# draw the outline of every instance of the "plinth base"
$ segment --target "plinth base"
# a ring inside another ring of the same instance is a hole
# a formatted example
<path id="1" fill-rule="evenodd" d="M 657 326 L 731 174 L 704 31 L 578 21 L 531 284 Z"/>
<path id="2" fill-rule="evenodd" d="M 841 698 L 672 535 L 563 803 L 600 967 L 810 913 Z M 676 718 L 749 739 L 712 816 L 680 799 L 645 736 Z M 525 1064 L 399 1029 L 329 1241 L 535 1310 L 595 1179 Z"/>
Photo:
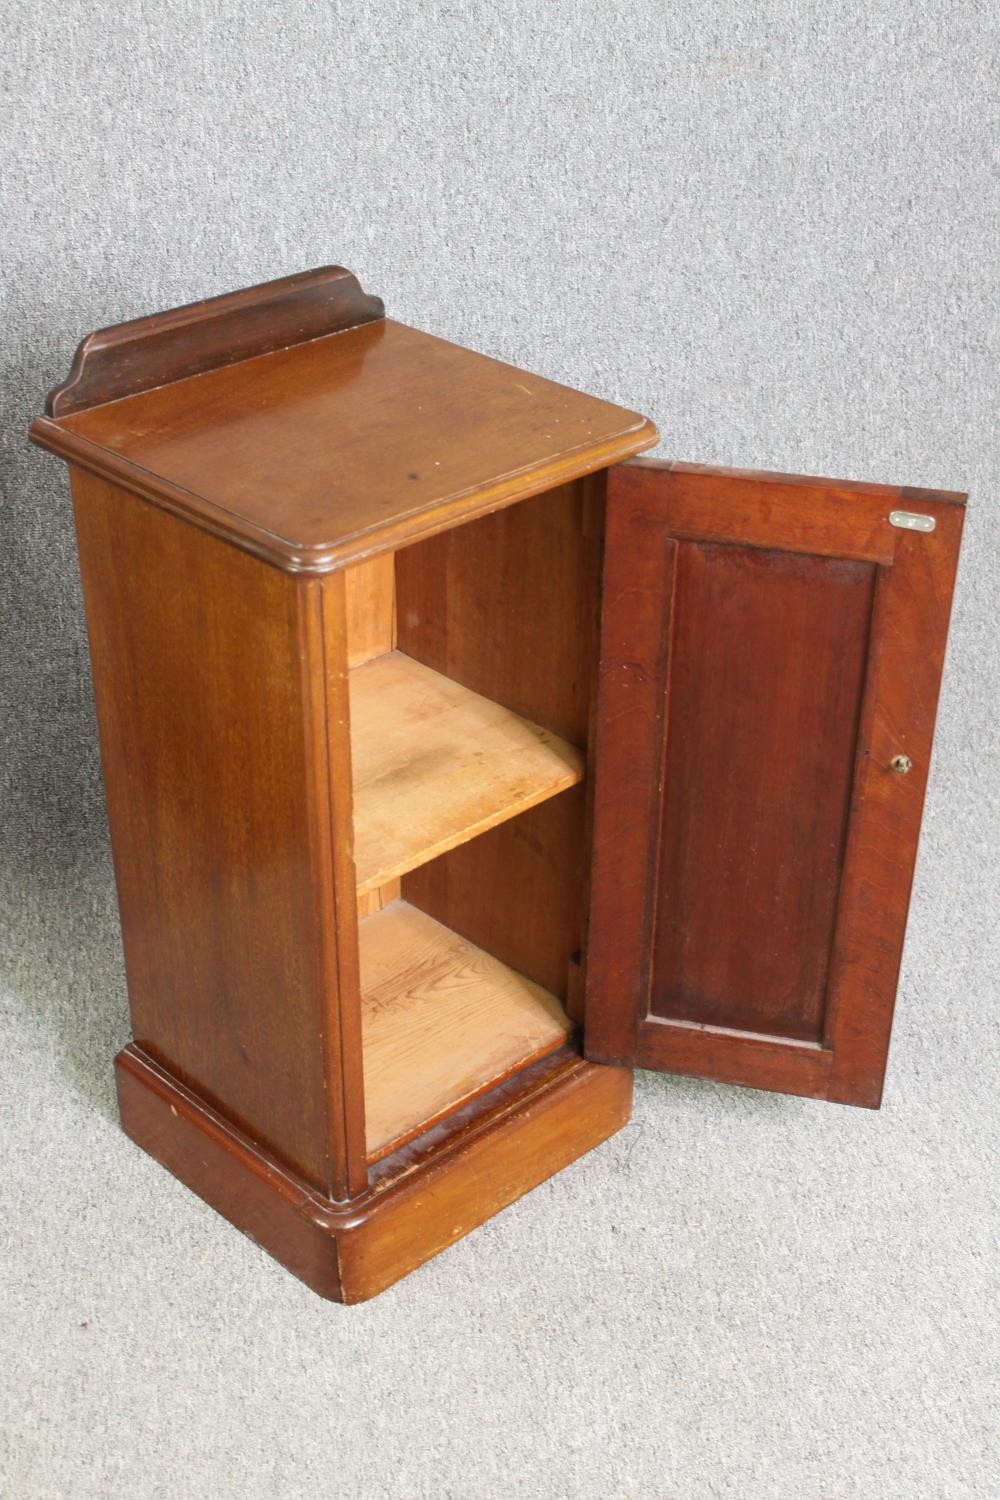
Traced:
<path id="1" fill-rule="evenodd" d="M 128 1136 L 322 1297 L 353 1304 L 374 1296 L 618 1130 L 631 1116 L 632 1071 L 588 1063 L 566 1050 L 507 1083 L 449 1129 L 441 1128 L 377 1166 L 369 1191 L 348 1203 L 334 1203 L 264 1152 L 133 1044 L 115 1059 L 121 1122 Z"/>

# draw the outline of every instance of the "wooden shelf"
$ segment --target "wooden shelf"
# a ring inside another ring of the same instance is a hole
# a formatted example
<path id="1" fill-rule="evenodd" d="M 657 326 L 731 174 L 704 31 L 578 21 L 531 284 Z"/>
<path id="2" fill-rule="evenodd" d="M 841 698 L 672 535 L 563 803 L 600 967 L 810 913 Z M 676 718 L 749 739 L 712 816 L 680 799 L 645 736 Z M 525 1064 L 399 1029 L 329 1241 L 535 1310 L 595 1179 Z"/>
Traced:
<path id="1" fill-rule="evenodd" d="M 360 922 L 367 1151 L 374 1161 L 465 1101 L 471 1099 L 522 1066 L 554 1050 L 565 1041 L 573 1028 L 558 998 L 407 903 L 398 900 Z"/>
<path id="2" fill-rule="evenodd" d="M 391 652 L 350 671 L 350 696 L 357 889 L 360 896 L 581 781 L 584 775 L 583 753 L 566 741 L 399 652 Z"/>

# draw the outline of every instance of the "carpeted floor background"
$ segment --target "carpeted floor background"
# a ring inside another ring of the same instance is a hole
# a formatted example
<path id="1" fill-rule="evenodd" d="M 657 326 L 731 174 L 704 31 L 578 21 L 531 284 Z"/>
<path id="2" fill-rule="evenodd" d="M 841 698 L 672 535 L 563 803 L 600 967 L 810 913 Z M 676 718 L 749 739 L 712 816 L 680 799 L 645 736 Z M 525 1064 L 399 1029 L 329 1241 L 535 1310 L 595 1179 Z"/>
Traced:
<path id="1" fill-rule="evenodd" d="M 11 1500 L 289 1500 L 323 1494 L 354 1500 L 986 1500 L 1000 1492 L 998 875 L 998 578 L 997 22 L 987 0 L 706 2 L 312 3 L 6 0 L 0 58 L 5 90 L 2 353 L 2 912 L 0 1076 L 0 1495 Z M 348 1311 L 320 1302 L 130 1145 L 115 1127 L 110 1061 L 129 1033 L 70 518 L 62 466 L 26 445 L 24 430 L 88 329 L 330 260 L 343 261 L 404 320 L 651 414 L 674 458 L 967 489 L 973 492 L 885 1106 L 879 1114 L 640 1074 L 635 1121 L 625 1132 L 372 1304 Z"/>

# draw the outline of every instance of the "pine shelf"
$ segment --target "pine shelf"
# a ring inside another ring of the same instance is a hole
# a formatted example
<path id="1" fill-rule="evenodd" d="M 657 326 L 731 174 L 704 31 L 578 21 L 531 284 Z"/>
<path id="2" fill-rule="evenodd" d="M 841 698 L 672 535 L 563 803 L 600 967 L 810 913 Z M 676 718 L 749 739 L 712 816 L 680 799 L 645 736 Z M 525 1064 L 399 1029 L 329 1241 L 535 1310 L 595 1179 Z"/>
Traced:
<path id="1" fill-rule="evenodd" d="M 547 1054 L 566 1041 L 573 1028 L 558 998 L 408 903 L 398 899 L 360 923 L 360 950 L 367 1151 L 373 1161 L 519 1068 Z"/>
<path id="2" fill-rule="evenodd" d="M 579 749 L 552 733 L 395 650 L 350 671 L 350 701 L 357 890 L 359 897 L 583 780 L 585 759 Z"/>

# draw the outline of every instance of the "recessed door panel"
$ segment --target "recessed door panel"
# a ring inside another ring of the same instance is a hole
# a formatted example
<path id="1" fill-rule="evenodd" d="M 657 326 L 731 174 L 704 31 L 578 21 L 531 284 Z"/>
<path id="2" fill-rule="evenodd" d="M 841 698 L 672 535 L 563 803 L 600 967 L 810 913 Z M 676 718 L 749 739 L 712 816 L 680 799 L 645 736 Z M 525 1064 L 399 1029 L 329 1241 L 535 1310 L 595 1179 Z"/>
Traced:
<path id="1" fill-rule="evenodd" d="M 595 781 L 594 846 L 585 1045 L 588 1056 L 871 1105 L 880 1098 L 960 532 L 963 497 L 775 475 L 746 474 L 645 462 L 618 466 L 609 477 Z M 898 512 L 923 518 L 918 525 L 899 525 Z"/>

